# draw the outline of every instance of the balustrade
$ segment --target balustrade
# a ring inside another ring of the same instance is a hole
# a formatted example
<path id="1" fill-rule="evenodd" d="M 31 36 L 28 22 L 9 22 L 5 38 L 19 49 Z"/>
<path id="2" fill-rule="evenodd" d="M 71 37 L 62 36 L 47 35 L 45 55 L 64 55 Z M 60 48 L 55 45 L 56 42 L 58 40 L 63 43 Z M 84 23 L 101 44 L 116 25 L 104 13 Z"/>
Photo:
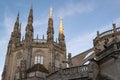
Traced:
<path id="1" fill-rule="evenodd" d="M 101 38 L 108 35 L 114 34 L 114 30 L 112 29 L 101 33 L 100 35 L 99 33 L 99 38 Z M 117 28 L 116 29 L 117 33 L 120 32 L 120 27 L 119 27 Z M 98 35 L 94 40 L 95 42 L 98 38 Z"/>
<path id="2" fill-rule="evenodd" d="M 39 43 L 45 43 L 48 42 L 44 39 L 35 39 L 32 41 Z"/>
<path id="3" fill-rule="evenodd" d="M 55 78 L 61 77 L 59 78 L 63 77 L 66 78 L 75 77 L 80 78 L 84 77 L 88 77 L 89 76 L 89 72 L 88 65 L 82 65 L 84 66 L 79 66 L 73 67 L 62 69 L 54 73 L 47 77 L 50 79 L 51 78 L 51 80 L 52 80 L 52 78 L 57 77 Z M 58 75 L 59 74 L 61 75 Z"/>

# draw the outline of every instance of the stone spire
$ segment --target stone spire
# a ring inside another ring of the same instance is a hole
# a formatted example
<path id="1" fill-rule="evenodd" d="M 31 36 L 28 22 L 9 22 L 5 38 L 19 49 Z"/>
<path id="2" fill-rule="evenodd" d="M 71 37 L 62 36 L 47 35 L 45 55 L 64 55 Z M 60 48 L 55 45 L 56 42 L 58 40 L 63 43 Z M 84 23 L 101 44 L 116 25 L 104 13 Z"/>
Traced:
<path id="1" fill-rule="evenodd" d="M 20 23 L 19 22 L 19 11 L 17 17 L 16 22 Z"/>
<path id="2" fill-rule="evenodd" d="M 32 6 L 31 6 L 28 18 L 28 22 L 26 27 L 25 40 L 24 45 L 25 43 L 24 49 L 25 47 L 25 51 L 24 51 L 26 55 L 25 54 L 26 59 L 25 57 L 26 60 L 26 65 L 28 70 L 31 66 L 31 61 L 32 55 L 31 57 L 32 53 L 32 48 L 33 34 L 34 31 L 33 26 L 33 10 Z"/>
<path id="3" fill-rule="evenodd" d="M 62 17 L 60 17 L 60 21 L 59 32 L 59 38 L 58 36 L 59 44 L 60 46 L 66 49 L 65 39 L 64 32 L 63 22 Z"/>
<path id="4" fill-rule="evenodd" d="M 14 32 L 20 31 L 19 30 L 19 11 L 18 13 L 15 24 L 14 25 Z"/>
<path id="5" fill-rule="evenodd" d="M 32 25 L 33 21 L 33 10 L 32 6 L 31 6 L 28 18 L 28 24 L 31 25 Z"/>
<path id="6" fill-rule="evenodd" d="M 34 30 L 33 29 L 33 10 L 32 6 L 31 6 L 28 18 L 28 22 L 26 27 L 26 31 L 25 40 L 28 38 L 32 40 L 33 38 L 33 34 Z"/>
<path id="7" fill-rule="evenodd" d="M 48 23 L 47 36 L 47 41 L 48 43 L 52 43 L 54 40 L 54 30 L 53 25 L 52 12 L 52 8 L 50 8 L 50 14 L 49 18 Z"/>
<path id="8" fill-rule="evenodd" d="M 19 11 L 14 25 L 14 29 L 12 33 L 11 34 L 10 42 L 14 43 L 15 47 L 20 41 L 21 37 L 21 30 L 18 28 L 20 27 L 19 22 Z"/>

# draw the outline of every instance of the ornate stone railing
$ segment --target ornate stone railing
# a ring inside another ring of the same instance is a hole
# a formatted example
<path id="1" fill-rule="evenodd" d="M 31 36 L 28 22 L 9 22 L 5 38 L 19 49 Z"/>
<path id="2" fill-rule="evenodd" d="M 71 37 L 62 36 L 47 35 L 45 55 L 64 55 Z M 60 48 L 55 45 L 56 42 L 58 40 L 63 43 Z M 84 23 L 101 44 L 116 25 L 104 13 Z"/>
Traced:
<path id="1" fill-rule="evenodd" d="M 33 42 L 40 43 L 46 43 L 48 41 L 44 39 L 33 39 Z"/>
<path id="2" fill-rule="evenodd" d="M 112 34 L 114 33 L 113 29 L 111 30 L 109 30 L 104 32 L 99 35 L 99 38 L 103 37 L 107 35 Z"/>
<path id="3" fill-rule="evenodd" d="M 30 77 L 32 78 L 23 79 L 26 80 L 46 80 L 44 78 L 40 77 Z"/>
<path id="4" fill-rule="evenodd" d="M 74 78 L 80 78 L 89 77 L 89 72 L 88 65 L 84 65 L 82 66 L 78 66 L 69 68 L 61 69 L 60 70 L 53 73 L 47 76 L 47 80 L 58 80 L 63 78 L 67 80 Z"/>
<path id="5" fill-rule="evenodd" d="M 109 35 L 114 34 L 114 29 L 113 29 L 100 33 L 102 34 L 98 34 L 100 35 L 98 36 L 93 40 L 95 41 L 99 38 L 105 37 L 105 36 Z M 116 28 L 116 31 L 119 32 L 120 32 L 120 27 Z"/>

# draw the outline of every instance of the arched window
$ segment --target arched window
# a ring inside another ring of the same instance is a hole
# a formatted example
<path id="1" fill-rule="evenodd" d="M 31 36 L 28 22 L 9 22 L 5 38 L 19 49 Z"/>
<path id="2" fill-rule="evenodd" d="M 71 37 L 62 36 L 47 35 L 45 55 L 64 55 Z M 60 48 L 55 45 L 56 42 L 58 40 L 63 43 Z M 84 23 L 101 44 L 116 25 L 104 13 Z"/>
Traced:
<path id="1" fill-rule="evenodd" d="M 19 51 L 16 55 L 16 65 L 18 68 L 21 64 L 22 58 L 22 53 L 20 52 Z"/>
<path id="2" fill-rule="evenodd" d="M 61 55 L 57 54 L 55 56 L 55 67 L 60 68 L 60 56 Z"/>
<path id="3" fill-rule="evenodd" d="M 43 64 L 43 56 L 35 56 L 35 59 L 34 64 L 39 64 L 37 63 Z"/>
<path id="4" fill-rule="evenodd" d="M 60 65 L 59 61 L 55 59 L 55 67 L 60 68 Z"/>
<path id="5" fill-rule="evenodd" d="M 20 73 L 18 71 L 15 75 L 15 80 L 21 79 L 20 78 Z"/>
<path id="6" fill-rule="evenodd" d="M 16 65 L 18 68 L 21 64 L 21 60 L 23 59 L 20 58 L 16 60 Z"/>

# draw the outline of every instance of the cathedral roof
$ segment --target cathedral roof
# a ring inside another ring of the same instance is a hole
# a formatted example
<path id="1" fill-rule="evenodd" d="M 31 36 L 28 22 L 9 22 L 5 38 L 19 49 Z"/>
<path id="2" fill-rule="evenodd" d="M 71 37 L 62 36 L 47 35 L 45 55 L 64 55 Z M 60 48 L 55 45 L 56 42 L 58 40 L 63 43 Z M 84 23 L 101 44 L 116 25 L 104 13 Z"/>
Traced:
<path id="1" fill-rule="evenodd" d="M 36 64 L 34 65 L 26 71 L 29 73 L 32 72 L 41 71 L 39 72 L 49 73 L 47 69 L 41 64 Z"/>

